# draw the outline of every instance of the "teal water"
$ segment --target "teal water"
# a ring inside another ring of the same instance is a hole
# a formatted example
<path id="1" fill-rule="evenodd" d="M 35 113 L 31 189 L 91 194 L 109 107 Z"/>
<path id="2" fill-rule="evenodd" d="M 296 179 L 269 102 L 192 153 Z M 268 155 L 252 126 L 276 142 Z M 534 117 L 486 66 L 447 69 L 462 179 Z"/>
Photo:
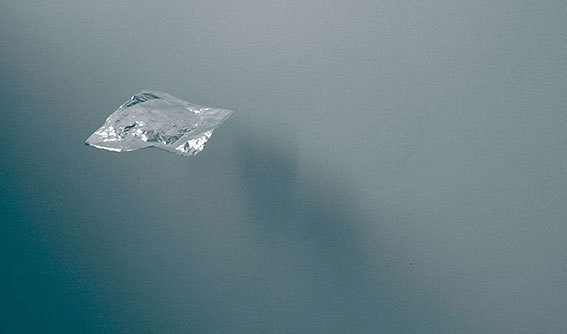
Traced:
<path id="1" fill-rule="evenodd" d="M 567 331 L 567 261 L 565 254 L 567 203 L 567 25 L 565 4 L 559 1 L 454 4 L 450 2 L 381 1 L 233 2 L 68 1 L 8 2 L 0 4 L 0 258 L 2 265 L 0 292 L 1 332 L 10 333 L 559 333 Z M 153 149 L 118 154 L 86 147 L 83 142 L 125 99 L 143 88 L 164 91 L 197 104 L 225 107 L 239 111 L 217 130 L 203 151 L 193 159 Z"/>

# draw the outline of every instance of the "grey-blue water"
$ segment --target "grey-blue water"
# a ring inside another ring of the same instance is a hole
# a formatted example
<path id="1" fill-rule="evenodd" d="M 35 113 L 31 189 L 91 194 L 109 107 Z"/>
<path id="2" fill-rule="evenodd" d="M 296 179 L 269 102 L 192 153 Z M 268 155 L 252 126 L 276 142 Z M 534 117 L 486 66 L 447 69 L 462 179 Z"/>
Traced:
<path id="1" fill-rule="evenodd" d="M 567 4 L 563 1 L 353 1 L 3 1 L 0 5 L 0 318 L 0 331 L 8 333 L 566 333 L 567 329 Z M 123 102 L 140 89 L 162 90 L 194 103 L 228 108 L 239 111 L 216 131 L 203 152 L 193 159 L 153 149 L 118 154 L 85 147 L 83 141 Z"/>

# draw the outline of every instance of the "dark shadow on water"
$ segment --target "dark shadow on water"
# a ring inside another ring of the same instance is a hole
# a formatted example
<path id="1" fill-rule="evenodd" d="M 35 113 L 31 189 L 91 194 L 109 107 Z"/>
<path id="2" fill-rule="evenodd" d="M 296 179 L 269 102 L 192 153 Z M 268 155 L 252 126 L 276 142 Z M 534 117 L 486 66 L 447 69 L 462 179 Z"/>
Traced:
<path id="1" fill-rule="evenodd" d="M 280 316 L 294 322 L 289 329 L 316 332 L 359 332 L 370 333 L 382 330 L 407 332 L 425 319 L 427 312 L 418 312 L 412 304 L 406 302 L 411 294 L 410 288 L 398 279 L 407 275 L 397 272 L 379 242 L 367 233 L 369 224 L 380 225 L 380 217 L 373 221 L 366 221 L 355 211 L 356 192 L 345 176 L 329 180 L 329 175 L 342 175 L 333 165 L 326 165 L 327 171 L 298 171 L 294 142 L 289 139 L 283 142 L 274 137 L 262 138 L 251 136 L 239 139 L 240 146 L 236 155 L 239 159 L 238 164 L 243 191 L 247 203 L 250 228 L 257 243 L 257 251 L 266 257 L 260 272 L 282 273 L 284 278 L 275 281 L 281 286 L 262 286 L 265 282 L 256 282 L 261 288 L 274 291 L 279 295 L 270 295 L 274 303 L 289 304 L 293 305 Z M 285 292 L 299 289 L 302 293 L 291 296 Z"/>

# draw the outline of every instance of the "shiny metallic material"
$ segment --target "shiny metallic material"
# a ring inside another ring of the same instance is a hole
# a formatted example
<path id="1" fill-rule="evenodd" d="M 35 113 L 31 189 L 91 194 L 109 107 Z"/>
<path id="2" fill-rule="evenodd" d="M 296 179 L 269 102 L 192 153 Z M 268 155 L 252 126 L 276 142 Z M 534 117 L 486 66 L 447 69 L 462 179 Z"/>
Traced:
<path id="1" fill-rule="evenodd" d="M 143 148 L 154 147 L 185 156 L 193 156 L 203 150 L 205 144 L 215 129 L 223 123 L 234 111 L 231 110 L 195 105 L 172 96 L 166 93 L 144 90 L 134 96 L 122 105 L 106 119 L 105 123 L 86 140 L 87 145 L 106 150 L 118 152 L 132 151 Z"/>

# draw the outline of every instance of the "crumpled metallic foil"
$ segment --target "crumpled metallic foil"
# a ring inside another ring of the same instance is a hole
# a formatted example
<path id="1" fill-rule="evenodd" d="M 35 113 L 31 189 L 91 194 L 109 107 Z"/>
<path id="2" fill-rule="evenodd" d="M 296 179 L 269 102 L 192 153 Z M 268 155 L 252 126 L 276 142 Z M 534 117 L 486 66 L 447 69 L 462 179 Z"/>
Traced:
<path id="1" fill-rule="evenodd" d="M 105 123 L 86 140 L 85 144 L 101 149 L 118 152 L 132 151 L 143 148 L 156 147 L 182 156 L 194 156 L 203 150 L 205 144 L 211 136 L 214 130 L 224 122 L 234 111 L 225 109 L 195 105 L 177 98 L 167 93 L 145 90 L 135 95 L 121 106 L 106 119 Z"/>

